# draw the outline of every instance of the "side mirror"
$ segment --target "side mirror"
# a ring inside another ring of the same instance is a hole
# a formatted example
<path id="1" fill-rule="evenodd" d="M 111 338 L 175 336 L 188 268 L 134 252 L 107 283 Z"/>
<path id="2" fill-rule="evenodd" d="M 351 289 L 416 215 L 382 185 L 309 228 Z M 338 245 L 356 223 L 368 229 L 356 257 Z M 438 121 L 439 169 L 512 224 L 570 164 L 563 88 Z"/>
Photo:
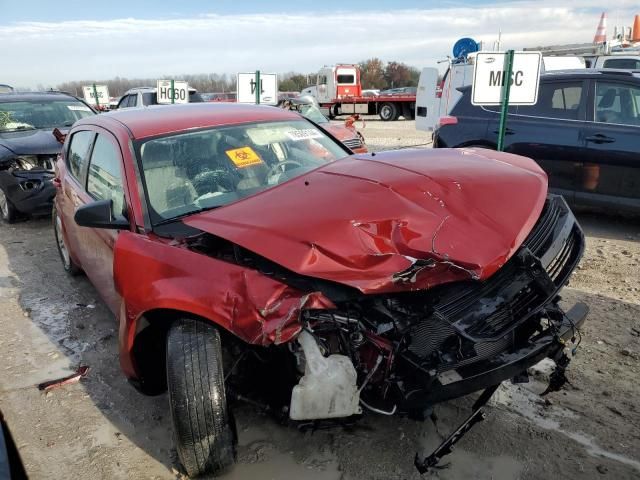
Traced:
<path id="1" fill-rule="evenodd" d="M 128 220 L 122 216 L 114 216 L 113 212 L 112 199 L 96 201 L 79 207 L 75 212 L 74 219 L 77 225 L 92 228 L 115 229 L 129 229 L 130 225 Z"/>

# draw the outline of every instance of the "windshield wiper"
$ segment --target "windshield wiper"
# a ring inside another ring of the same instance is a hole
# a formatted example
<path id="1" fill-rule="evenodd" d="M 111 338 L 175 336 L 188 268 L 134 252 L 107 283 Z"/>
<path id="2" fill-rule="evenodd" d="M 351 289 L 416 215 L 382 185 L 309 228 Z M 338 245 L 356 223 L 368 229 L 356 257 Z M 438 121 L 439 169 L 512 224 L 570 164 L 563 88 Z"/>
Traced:
<path id="1" fill-rule="evenodd" d="M 215 206 L 205 207 L 190 211 L 180 215 L 170 218 L 162 220 L 154 224 L 155 227 L 168 224 L 173 223 L 180 220 L 185 217 L 206 211 L 218 208 L 220 206 L 218 205 Z"/>

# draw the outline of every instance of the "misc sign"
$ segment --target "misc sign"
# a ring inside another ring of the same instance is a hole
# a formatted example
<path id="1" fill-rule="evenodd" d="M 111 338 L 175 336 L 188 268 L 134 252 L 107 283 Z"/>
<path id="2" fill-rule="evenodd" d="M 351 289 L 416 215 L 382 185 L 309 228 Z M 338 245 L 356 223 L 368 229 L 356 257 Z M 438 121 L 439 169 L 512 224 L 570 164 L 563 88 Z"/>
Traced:
<path id="1" fill-rule="evenodd" d="M 259 80 L 260 86 L 258 87 L 258 83 L 256 77 L 256 72 L 251 73 L 237 73 L 237 103 L 247 103 L 256 104 L 256 89 L 260 88 L 260 104 L 274 105 L 278 105 L 278 83 L 276 74 L 263 73 L 259 72 Z"/>
<path id="2" fill-rule="evenodd" d="M 108 106 L 110 101 L 109 93 L 107 85 L 90 85 L 88 86 L 83 86 L 83 96 L 85 101 L 91 105 L 94 105 L 98 107 L 104 106 Z"/>
<path id="3" fill-rule="evenodd" d="M 189 96 L 188 85 L 187 81 L 157 80 L 157 100 L 158 104 L 185 103 L 189 103 Z"/>
<path id="4" fill-rule="evenodd" d="M 473 105 L 498 105 L 502 104 L 503 88 L 506 82 L 510 82 L 509 105 L 534 105 L 537 101 L 540 74 L 542 61 L 541 52 L 515 52 L 514 55 L 511 76 L 507 79 L 506 53 L 494 52 L 478 52 L 475 61 L 471 100 Z"/>

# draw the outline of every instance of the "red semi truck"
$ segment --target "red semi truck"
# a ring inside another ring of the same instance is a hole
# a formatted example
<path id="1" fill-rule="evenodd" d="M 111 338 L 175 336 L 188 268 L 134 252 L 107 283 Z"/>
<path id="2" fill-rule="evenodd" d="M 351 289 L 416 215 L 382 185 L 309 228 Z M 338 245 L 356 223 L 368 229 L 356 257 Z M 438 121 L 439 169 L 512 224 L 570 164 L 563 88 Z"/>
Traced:
<path id="1" fill-rule="evenodd" d="M 363 95 L 360 80 L 360 71 L 358 66 L 354 64 L 339 64 L 334 66 L 326 66 L 320 69 L 317 79 L 316 84 L 303 90 L 300 95 L 310 95 L 315 98 L 324 112 L 331 118 L 344 114 L 366 114 L 373 115 L 378 114 L 383 121 L 397 120 L 401 115 L 406 119 L 413 120 L 415 116 L 415 109 L 416 95 L 412 93 L 388 94 L 367 96 Z"/>

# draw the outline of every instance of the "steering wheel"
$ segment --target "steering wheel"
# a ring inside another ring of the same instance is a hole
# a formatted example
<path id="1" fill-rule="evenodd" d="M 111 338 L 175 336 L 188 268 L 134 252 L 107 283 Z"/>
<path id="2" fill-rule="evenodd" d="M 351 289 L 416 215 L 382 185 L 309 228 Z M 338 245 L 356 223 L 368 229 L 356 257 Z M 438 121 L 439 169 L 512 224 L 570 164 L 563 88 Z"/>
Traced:
<path id="1" fill-rule="evenodd" d="M 287 169 L 283 168 L 287 165 L 293 165 L 297 168 L 298 167 L 302 167 L 301 163 L 291 160 L 286 160 L 277 163 L 271 166 L 267 174 L 267 178 L 274 176 L 280 173 L 284 173 Z M 281 170 L 280 172 L 277 170 Z"/>

